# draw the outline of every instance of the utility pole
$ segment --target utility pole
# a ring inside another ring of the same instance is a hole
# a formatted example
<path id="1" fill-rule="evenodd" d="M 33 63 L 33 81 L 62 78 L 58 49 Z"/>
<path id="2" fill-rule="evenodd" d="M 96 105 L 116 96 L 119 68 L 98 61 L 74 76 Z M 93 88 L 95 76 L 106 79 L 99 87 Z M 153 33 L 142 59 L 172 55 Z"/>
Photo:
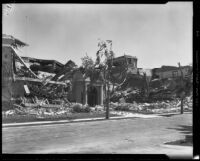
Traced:
<path id="1" fill-rule="evenodd" d="M 179 113 L 183 114 L 183 103 L 184 97 L 184 93 L 183 88 L 184 90 L 183 83 L 183 73 L 181 68 L 180 61 L 178 64 L 180 72 L 181 72 L 181 88 L 182 90 L 180 95 L 181 99 L 181 112 Z"/>

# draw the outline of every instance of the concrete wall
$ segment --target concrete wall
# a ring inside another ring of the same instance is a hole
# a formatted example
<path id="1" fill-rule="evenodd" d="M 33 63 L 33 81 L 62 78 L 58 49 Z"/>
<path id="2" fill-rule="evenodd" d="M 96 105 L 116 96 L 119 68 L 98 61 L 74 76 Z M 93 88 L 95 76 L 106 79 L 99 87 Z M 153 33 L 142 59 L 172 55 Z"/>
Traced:
<path id="1" fill-rule="evenodd" d="M 13 95 L 11 96 L 16 97 L 23 97 L 25 93 L 24 84 L 26 83 L 23 81 L 16 80 L 18 81 L 14 81 L 12 84 L 12 89 Z"/>
<path id="2" fill-rule="evenodd" d="M 82 82 L 76 82 L 75 91 L 75 101 L 79 103 L 83 103 L 84 101 L 84 83 Z"/>
<path id="3" fill-rule="evenodd" d="M 12 59 L 13 61 L 12 57 L 13 57 L 12 53 L 13 51 L 11 47 L 4 47 L 3 45 L 2 52 L 2 103 L 3 105 L 2 109 L 6 108 L 10 108 L 8 107 L 3 107 L 5 106 L 9 106 L 10 101 L 11 103 L 12 93 L 12 79 L 13 81 L 12 72 L 13 72 L 12 65 Z"/>
<path id="4" fill-rule="evenodd" d="M 85 93 L 84 92 L 84 83 L 83 76 L 81 72 L 77 72 L 73 75 L 72 86 L 72 90 L 70 98 L 72 102 L 76 102 L 80 103 L 82 102 L 81 97 L 81 92 Z"/>
<path id="5" fill-rule="evenodd" d="M 2 108 L 3 110 L 7 110 L 13 107 L 11 105 L 11 100 L 12 98 L 24 96 L 24 81 L 14 81 L 13 76 L 13 52 L 14 52 L 12 48 L 8 46 L 3 46 L 2 51 Z"/>

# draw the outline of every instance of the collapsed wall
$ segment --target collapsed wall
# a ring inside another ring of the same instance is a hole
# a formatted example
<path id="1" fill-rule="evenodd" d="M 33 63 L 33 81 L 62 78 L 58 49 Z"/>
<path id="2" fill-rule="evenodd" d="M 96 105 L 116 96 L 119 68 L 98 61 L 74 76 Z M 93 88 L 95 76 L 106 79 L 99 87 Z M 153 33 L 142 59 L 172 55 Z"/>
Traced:
<path id="1" fill-rule="evenodd" d="M 67 91 L 68 93 L 70 82 L 66 82 L 66 80 L 60 81 L 51 81 L 52 77 L 48 77 L 40 78 L 29 68 L 24 61 L 17 53 L 17 48 L 22 46 L 26 46 L 28 45 L 24 43 L 19 40 L 16 39 L 11 36 L 5 35 L 3 35 L 3 39 L 2 62 L 2 110 L 5 110 L 13 108 L 13 104 L 17 102 L 15 101 L 20 98 L 27 97 L 35 97 L 35 96 L 42 99 L 65 99 Z M 18 62 L 19 66 L 16 65 Z M 66 97 L 66 101 L 68 101 L 67 99 Z"/>

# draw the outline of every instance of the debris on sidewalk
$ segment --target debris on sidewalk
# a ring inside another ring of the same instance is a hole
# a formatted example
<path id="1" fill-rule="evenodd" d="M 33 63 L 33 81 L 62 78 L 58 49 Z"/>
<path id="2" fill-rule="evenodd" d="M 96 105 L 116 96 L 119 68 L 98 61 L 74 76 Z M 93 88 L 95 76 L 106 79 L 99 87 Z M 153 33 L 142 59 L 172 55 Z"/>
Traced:
<path id="1" fill-rule="evenodd" d="M 160 117 L 162 116 L 154 115 L 147 115 L 136 113 L 127 112 L 121 111 L 111 111 L 111 114 L 116 114 L 123 117 L 132 117 L 145 118 L 149 118 Z"/>

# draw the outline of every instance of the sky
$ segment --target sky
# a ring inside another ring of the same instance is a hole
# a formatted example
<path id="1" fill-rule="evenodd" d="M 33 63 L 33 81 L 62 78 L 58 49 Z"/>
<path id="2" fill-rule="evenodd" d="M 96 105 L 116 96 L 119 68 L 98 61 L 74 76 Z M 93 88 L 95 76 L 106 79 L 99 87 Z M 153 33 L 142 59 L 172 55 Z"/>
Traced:
<path id="1" fill-rule="evenodd" d="M 95 60 L 98 47 L 98 39 L 105 40 L 112 40 L 112 46 L 116 57 L 126 54 L 138 57 L 138 68 L 154 68 L 166 65 L 178 66 L 177 63 L 180 62 L 182 66 L 192 63 L 192 29 L 193 7 L 192 2 L 171 2 L 166 4 L 12 4 L 12 8 L 7 15 L 3 15 L 2 21 L 3 33 L 15 37 L 30 45 L 21 49 L 18 55 L 32 57 L 42 59 L 50 59 L 56 60 L 64 64 L 69 60 L 74 61 L 77 65 L 81 65 L 81 58 L 87 54 Z"/>

